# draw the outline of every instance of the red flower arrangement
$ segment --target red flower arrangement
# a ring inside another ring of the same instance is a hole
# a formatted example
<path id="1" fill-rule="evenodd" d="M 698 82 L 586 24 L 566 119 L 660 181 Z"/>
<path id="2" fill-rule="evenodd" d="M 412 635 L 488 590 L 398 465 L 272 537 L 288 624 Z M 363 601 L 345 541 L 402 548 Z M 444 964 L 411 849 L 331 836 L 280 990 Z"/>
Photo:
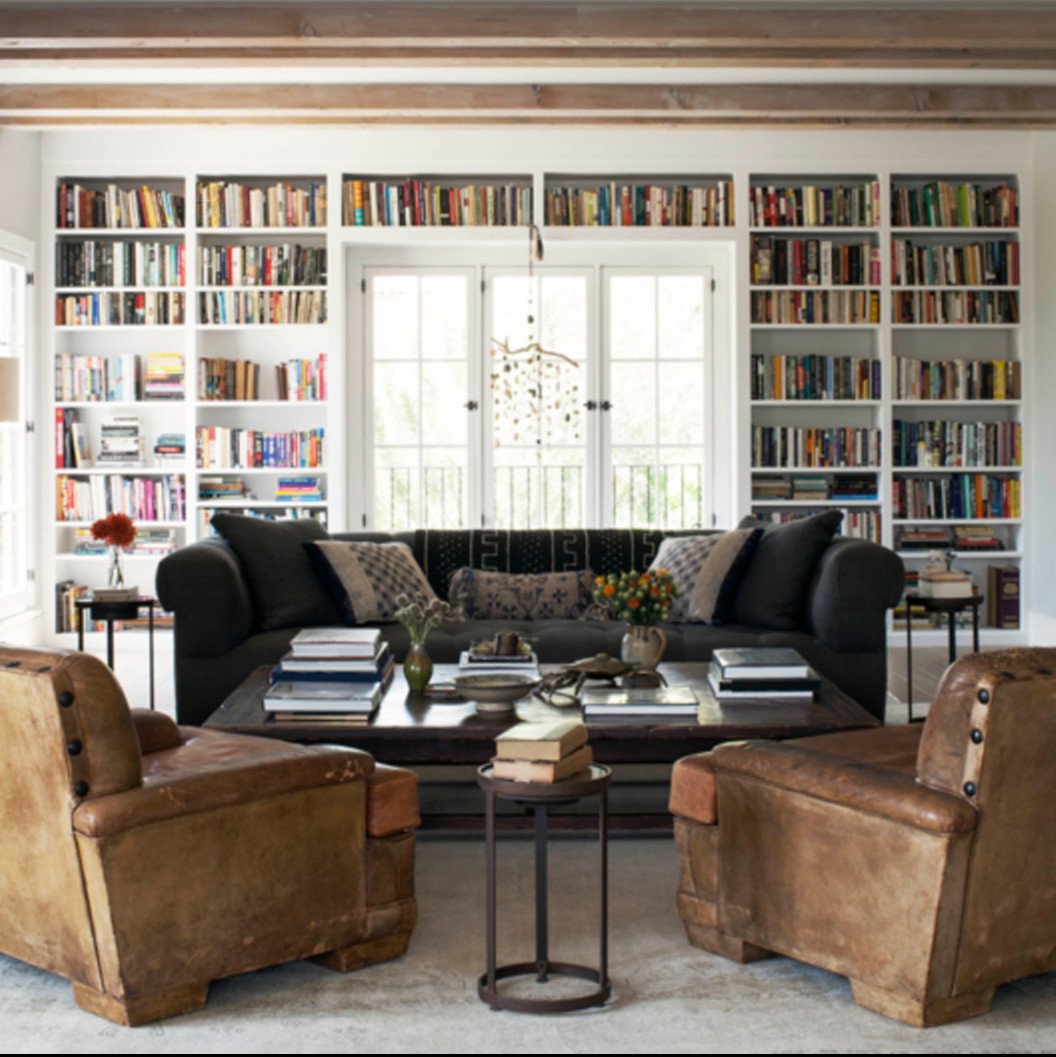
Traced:
<path id="1" fill-rule="evenodd" d="M 115 513 L 94 522 L 91 526 L 91 534 L 94 539 L 105 541 L 110 546 L 126 548 L 134 542 L 136 537 L 135 525 L 127 515 L 119 513 Z"/>

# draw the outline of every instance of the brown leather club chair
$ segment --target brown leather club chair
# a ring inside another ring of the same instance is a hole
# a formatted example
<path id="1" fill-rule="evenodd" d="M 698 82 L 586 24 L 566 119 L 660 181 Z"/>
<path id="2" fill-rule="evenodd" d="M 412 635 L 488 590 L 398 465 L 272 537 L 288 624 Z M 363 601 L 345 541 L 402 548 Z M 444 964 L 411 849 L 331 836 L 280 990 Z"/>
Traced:
<path id="1" fill-rule="evenodd" d="M 1020 649 L 970 655 L 953 665 L 942 681 L 925 724 L 780 742 L 732 742 L 676 763 L 671 798 L 681 868 L 678 908 L 692 943 L 741 962 L 778 952 L 849 977 L 856 1003 L 916 1026 L 930 1026 L 988 1012 L 996 985 L 1056 968 L 1056 649 Z"/>
<path id="2" fill-rule="evenodd" d="M 81 1007 L 122 1024 L 137 1025 L 203 1006 L 210 980 L 309 956 L 343 972 L 397 956 L 404 951 L 417 917 L 413 886 L 414 828 L 418 823 L 416 779 L 410 772 L 379 766 L 364 752 L 178 727 L 165 715 L 130 708 L 112 673 L 95 657 L 62 651 L 0 647 L 0 793 L 4 823 L 0 830 L 0 951 L 70 979 Z"/>

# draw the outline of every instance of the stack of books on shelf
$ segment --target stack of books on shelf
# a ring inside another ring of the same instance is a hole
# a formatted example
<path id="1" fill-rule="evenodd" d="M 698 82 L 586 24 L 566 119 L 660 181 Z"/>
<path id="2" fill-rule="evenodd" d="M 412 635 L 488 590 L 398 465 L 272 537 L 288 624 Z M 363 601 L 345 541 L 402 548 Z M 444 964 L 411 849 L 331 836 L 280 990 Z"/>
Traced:
<path id="1" fill-rule="evenodd" d="M 139 360 L 135 354 L 107 356 L 92 356 L 61 353 L 55 357 L 55 400 L 62 402 L 131 402 L 138 399 Z"/>
<path id="2" fill-rule="evenodd" d="M 879 466 L 881 458 L 881 431 L 875 427 L 814 427 L 762 426 L 752 426 L 751 437 L 752 467 L 848 467 Z"/>
<path id="3" fill-rule="evenodd" d="M 948 550 L 952 545 L 952 534 L 949 528 L 942 526 L 907 526 L 902 529 L 898 538 L 898 548 L 906 550 Z"/>
<path id="4" fill-rule="evenodd" d="M 247 487 L 242 478 L 222 476 L 203 476 L 198 479 L 199 500 L 240 500 L 246 497 Z"/>
<path id="5" fill-rule="evenodd" d="M 753 476 L 751 483 L 751 495 L 753 500 L 764 501 L 786 501 L 792 498 L 792 488 L 790 480 L 786 477 L 758 476 Z"/>
<path id="6" fill-rule="evenodd" d="M 1018 400 L 1021 396 L 1021 364 L 1014 360 L 948 360 L 932 361 L 894 356 L 895 398 L 913 400 Z"/>
<path id="7" fill-rule="evenodd" d="M 826 239 L 777 238 L 769 235 L 757 235 L 752 239 L 752 282 L 756 285 L 879 285 L 881 279 L 880 248 L 868 242 L 849 244 Z"/>
<path id="8" fill-rule="evenodd" d="M 1020 625 L 1020 570 L 1015 565 L 1006 566 L 989 566 L 987 572 L 987 622 L 989 626 L 1001 629 L 1018 629 Z"/>
<path id="9" fill-rule="evenodd" d="M 215 426 L 198 426 L 196 432 L 197 464 L 199 468 L 225 469 L 230 468 L 315 468 L 323 465 L 324 429 L 293 431 L 283 433 Z"/>
<path id="10" fill-rule="evenodd" d="M 751 358 L 751 400 L 866 400 L 879 399 L 881 395 L 881 363 L 879 359 L 844 356 L 804 355 L 771 355 L 753 354 Z"/>
<path id="11" fill-rule="evenodd" d="M 245 325 L 320 324 L 326 321 L 326 293 L 321 290 L 251 290 L 242 289 L 226 291 L 199 291 L 199 323 L 215 325 Z"/>
<path id="12" fill-rule="evenodd" d="M 892 209 L 894 226 L 951 227 L 1014 227 L 1018 225 L 1018 190 L 1004 183 L 989 187 L 964 183 L 957 185 L 939 180 L 920 187 L 892 187 Z"/>
<path id="13" fill-rule="evenodd" d="M 203 357 L 198 360 L 198 397 L 199 401 L 230 400 L 259 400 L 259 365 L 253 361 Z"/>
<path id="14" fill-rule="evenodd" d="M 823 501 L 829 499 L 829 486 L 828 479 L 822 475 L 794 474 L 791 479 L 792 489 L 792 498 L 797 501 Z"/>
<path id="15" fill-rule="evenodd" d="M 587 744 L 587 727 L 577 720 L 562 720 L 552 722 L 525 722 L 517 724 L 495 738 L 496 754 L 492 761 L 492 777 L 519 782 L 553 783 L 573 778 L 593 763 L 592 751 Z"/>
<path id="16" fill-rule="evenodd" d="M 62 239 L 56 246 L 56 286 L 61 288 L 72 287 L 124 287 L 183 286 L 185 282 L 185 246 L 181 241 L 172 242 L 77 240 Z"/>
<path id="17" fill-rule="evenodd" d="M 958 570 L 927 567 L 919 571 L 917 591 L 922 598 L 953 599 L 970 597 L 974 592 L 974 585 L 968 573 Z"/>
<path id="18" fill-rule="evenodd" d="M 708 673 L 709 686 L 716 699 L 722 702 L 731 702 L 771 698 L 783 701 L 811 701 L 820 687 L 820 680 L 799 652 L 791 648 L 726 648 L 714 650 Z"/>
<path id="19" fill-rule="evenodd" d="M 784 325 L 857 324 L 879 324 L 879 292 L 875 290 L 851 290 L 844 288 L 831 289 L 753 290 L 751 294 L 751 323 L 756 324 Z"/>
<path id="20" fill-rule="evenodd" d="M 277 245 L 198 245 L 198 275 L 200 286 L 257 286 L 322 285 L 326 283 L 326 248 L 286 244 Z"/>
<path id="21" fill-rule="evenodd" d="M 135 521 L 182 521 L 185 517 L 185 479 L 179 475 L 168 475 L 160 477 L 108 475 L 96 474 L 83 480 L 59 474 L 56 478 L 56 519 L 60 521 L 93 521 L 110 513 L 124 513 Z"/>
<path id="22" fill-rule="evenodd" d="M 588 687 L 582 691 L 580 699 L 584 718 L 593 722 L 603 722 L 609 720 L 633 721 L 639 720 L 651 722 L 667 720 L 684 723 L 696 722 L 700 703 L 696 691 L 690 686 L 662 686 L 654 688 L 638 687 L 614 689 Z"/>
<path id="23" fill-rule="evenodd" d="M 319 477 L 279 477 L 275 492 L 275 500 L 279 502 L 313 502 L 322 501 L 323 495 Z"/>
<path id="24" fill-rule="evenodd" d="M 1020 285 L 1019 243 L 1003 239 L 965 245 L 915 245 L 909 240 L 896 240 L 893 246 L 893 282 L 898 285 L 943 286 Z"/>
<path id="25" fill-rule="evenodd" d="M 1000 550 L 1004 549 L 1004 543 L 993 527 L 985 525 L 959 525 L 952 528 L 952 548 L 959 551 L 979 552 Z"/>
<path id="26" fill-rule="evenodd" d="M 830 488 L 830 498 L 834 500 L 853 501 L 879 500 L 878 479 L 875 474 L 843 474 L 835 477 Z"/>
<path id="27" fill-rule="evenodd" d="M 186 457 L 186 439 L 184 433 L 161 433 L 156 439 L 153 450 L 155 464 L 161 466 L 172 464 L 182 464 Z"/>
<path id="28" fill-rule="evenodd" d="M 278 396 L 280 400 L 299 401 L 321 401 L 327 399 L 326 370 L 326 353 L 321 353 L 314 362 L 306 359 L 297 359 L 284 362 L 276 365 Z"/>
<path id="29" fill-rule="evenodd" d="M 560 186 L 548 188 L 546 192 L 546 224 L 560 226 L 725 226 L 733 223 L 734 196 L 732 181 L 719 181 L 710 186 L 693 186 L 682 184 L 631 184 L 612 182 L 591 187 Z"/>
<path id="30" fill-rule="evenodd" d="M 358 627 L 322 627 L 303 629 L 291 640 L 290 649 L 271 674 L 271 684 L 264 697 L 264 708 L 278 720 L 321 719 L 365 723 L 376 709 L 393 677 L 394 659 L 378 629 Z"/>
<path id="31" fill-rule="evenodd" d="M 181 353 L 152 352 L 148 353 L 146 371 L 143 378 L 143 390 L 144 398 L 150 400 L 182 400 L 184 396 L 184 382 L 183 357 Z"/>
<path id="32" fill-rule="evenodd" d="M 54 321 L 57 326 L 104 326 L 181 325 L 184 320 L 184 292 L 155 291 L 149 290 L 144 292 L 100 291 L 87 294 L 69 294 L 56 296 Z"/>
<path id="33" fill-rule="evenodd" d="M 100 427 L 100 442 L 96 462 L 99 467 L 138 467 L 143 465 L 143 440 L 141 434 L 140 421 L 137 416 L 114 415 L 105 417 Z"/>
<path id="34" fill-rule="evenodd" d="M 279 183 L 265 187 L 254 187 L 227 180 L 201 181 L 196 188 L 197 223 L 199 227 L 223 228 L 244 227 L 318 227 L 326 225 L 326 181 L 307 183 L 306 187 L 295 187 L 289 184 Z"/>
<path id="35" fill-rule="evenodd" d="M 878 180 L 846 186 L 839 184 L 828 186 L 804 185 L 793 187 L 781 187 L 774 185 L 758 185 L 749 189 L 749 224 L 753 227 L 871 227 L 880 223 L 880 188 Z"/>
<path id="36" fill-rule="evenodd" d="M 528 224 L 531 218 L 532 189 L 530 184 L 476 184 L 464 186 L 441 186 L 427 179 L 409 178 L 403 179 L 349 179 L 344 182 L 344 224 L 355 226 L 497 226 Z"/>

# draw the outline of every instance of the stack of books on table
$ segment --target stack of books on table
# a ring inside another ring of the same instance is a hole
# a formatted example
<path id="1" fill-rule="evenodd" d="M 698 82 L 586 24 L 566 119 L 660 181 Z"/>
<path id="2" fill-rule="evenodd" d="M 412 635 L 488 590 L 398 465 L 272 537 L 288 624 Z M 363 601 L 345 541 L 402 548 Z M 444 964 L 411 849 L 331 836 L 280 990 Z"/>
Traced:
<path id="1" fill-rule="evenodd" d="M 922 598 L 947 599 L 955 599 L 971 597 L 974 592 L 973 582 L 968 573 L 956 570 L 925 568 L 920 571 L 918 585 L 918 592 Z"/>
<path id="2" fill-rule="evenodd" d="M 671 687 L 639 688 L 587 688 L 582 691 L 580 699 L 584 719 L 592 721 L 648 719 L 649 721 L 669 719 L 684 722 L 696 720 L 700 703 L 697 693 L 691 686 L 680 685 Z"/>
<path id="3" fill-rule="evenodd" d="M 811 701 L 820 686 L 820 680 L 801 655 L 794 648 L 728 648 L 714 650 L 708 674 L 709 686 L 716 699 L 723 702 L 768 699 L 787 701 Z"/>
<path id="4" fill-rule="evenodd" d="M 264 695 L 264 706 L 277 720 L 367 722 L 379 704 L 393 677 L 394 658 L 376 628 L 322 627 L 302 629 L 291 642 L 291 648 L 271 674 L 271 685 Z"/>
<path id="5" fill-rule="evenodd" d="M 587 727 L 577 720 L 561 720 L 552 722 L 524 722 L 517 724 L 496 737 L 496 755 L 493 759 L 493 777 L 522 782 L 555 783 L 574 777 L 593 763 L 592 751 L 587 744 Z"/>
<path id="6" fill-rule="evenodd" d="M 534 651 L 505 655 L 496 655 L 492 653 L 478 653 L 464 649 L 459 656 L 459 674 L 494 674 L 516 672 L 539 677 L 538 658 Z"/>

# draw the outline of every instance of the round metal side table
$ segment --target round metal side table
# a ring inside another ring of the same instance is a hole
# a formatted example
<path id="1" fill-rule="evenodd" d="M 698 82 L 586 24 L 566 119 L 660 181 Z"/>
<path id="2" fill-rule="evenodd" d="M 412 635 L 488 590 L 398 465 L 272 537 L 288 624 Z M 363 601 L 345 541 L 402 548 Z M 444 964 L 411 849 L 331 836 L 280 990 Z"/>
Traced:
<path id="1" fill-rule="evenodd" d="M 493 778 L 491 764 L 479 767 L 477 780 L 486 798 L 486 945 L 487 969 L 478 982 L 478 995 L 493 1008 L 536 1013 L 550 1013 L 574 1011 L 604 1004 L 612 992 L 607 971 L 607 793 L 612 771 L 604 765 L 595 765 L 579 776 L 556 783 L 530 783 Z M 549 931 L 547 831 L 548 812 L 551 807 L 575 802 L 586 796 L 598 796 L 599 883 L 600 891 L 599 964 L 597 969 L 571 963 L 552 961 L 549 956 Z M 531 809 L 534 814 L 535 876 L 535 961 L 496 966 L 496 840 L 495 799 L 509 800 Z M 550 999 L 503 995 L 497 988 L 498 981 L 535 974 L 537 983 L 545 983 L 550 976 L 571 976 L 596 983 L 598 987 L 586 995 Z"/>

